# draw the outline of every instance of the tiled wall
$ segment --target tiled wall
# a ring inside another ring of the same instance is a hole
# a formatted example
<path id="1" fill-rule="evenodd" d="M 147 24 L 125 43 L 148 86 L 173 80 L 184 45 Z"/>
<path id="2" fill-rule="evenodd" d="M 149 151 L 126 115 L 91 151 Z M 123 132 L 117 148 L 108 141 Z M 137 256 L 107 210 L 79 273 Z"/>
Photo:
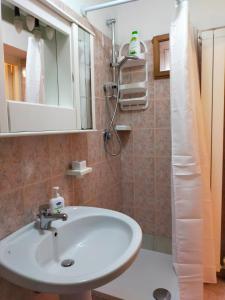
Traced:
<path id="1" fill-rule="evenodd" d="M 131 216 L 138 221 L 145 233 L 154 236 L 158 236 L 167 238 L 171 238 L 171 216 L 170 193 L 170 161 L 171 151 L 170 128 L 170 102 L 169 79 L 153 80 L 153 65 L 152 44 L 150 40 L 146 42 L 149 53 L 148 57 L 149 69 L 149 106 L 147 110 L 140 112 L 120 112 L 118 119 L 119 124 L 131 124 L 133 129 L 130 134 L 126 133 L 122 133 L 123 151 L 121 156 L 122 174 L 123 211 Z M 130 72 L 124 75 L 126 82 L 143 80 L 143 71 L 135 68 Z"/>

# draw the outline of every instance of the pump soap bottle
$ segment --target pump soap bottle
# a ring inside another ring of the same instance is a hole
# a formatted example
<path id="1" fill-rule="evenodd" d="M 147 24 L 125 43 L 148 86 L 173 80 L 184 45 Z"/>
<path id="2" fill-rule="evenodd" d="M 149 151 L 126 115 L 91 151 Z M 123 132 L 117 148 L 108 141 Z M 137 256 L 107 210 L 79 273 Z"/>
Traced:
<path id="1" fill-rule="evenodd" d="M 64 204 L 64 199 L 60 194 L 59 192 L 60 188 L 58 187 L 53 187 L 52 190 L 52 197 L 49 202 L 50 210 L 51 213 L 54 214 L 61 213 L 63 212 Z"/>

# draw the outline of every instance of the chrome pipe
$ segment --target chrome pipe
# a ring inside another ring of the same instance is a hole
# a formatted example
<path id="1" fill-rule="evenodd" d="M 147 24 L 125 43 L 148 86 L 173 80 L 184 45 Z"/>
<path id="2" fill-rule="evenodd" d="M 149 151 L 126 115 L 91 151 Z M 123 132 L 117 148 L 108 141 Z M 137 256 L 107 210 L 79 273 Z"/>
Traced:
<path id="1" fill-rule="evenodd" d="M 108 19 L 106 22 L 107 26 L 111 26 L 111 30 L 112 44 L 112 58 L 111 62 L 113 77 L 113 82 L 116 82 L 116 65 L 117 61 L 116 54 L 116 49 L 115 32 L 115 28 L 116 20 L 114 19 Z"/>
<path id="2" fill-rule="evenodd" d="M 113 0 L 115 1 L 111 1 L 104 3 L 99 4 L 86 7 L 82 8 L 81 11 L 81 12 L 83 16 L 87 16 L 87 12 L 93 11 L 106 8 L 111 7 L 118 5 L 125 4 L 130 2 L 139 1 L 137 0 Z"/>

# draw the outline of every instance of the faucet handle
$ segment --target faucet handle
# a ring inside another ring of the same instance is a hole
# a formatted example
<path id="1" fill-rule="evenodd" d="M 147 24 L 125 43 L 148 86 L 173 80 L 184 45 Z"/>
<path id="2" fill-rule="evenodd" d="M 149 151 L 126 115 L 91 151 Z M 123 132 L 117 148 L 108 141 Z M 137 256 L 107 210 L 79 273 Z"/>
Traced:
<path id="1" fill-rule="evenodd" d="M 50 208 L 48 204 L 43 204 L 45 205 L 40 205 L 39 208 L 39 215 L 45 215 L 49 213 L 49 210 Z"/>

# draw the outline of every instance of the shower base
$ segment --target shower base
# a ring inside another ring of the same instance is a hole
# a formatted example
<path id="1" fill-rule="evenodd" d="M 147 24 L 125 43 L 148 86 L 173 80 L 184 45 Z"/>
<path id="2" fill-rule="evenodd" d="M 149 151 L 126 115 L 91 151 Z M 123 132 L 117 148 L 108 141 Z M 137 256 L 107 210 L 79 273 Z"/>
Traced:
<path id="1" fill-rule="evenodd" d="M 101 287 L 95 290 L 94 294 L 101 299 L 112 300 L 154 300 L 153 295 L 154 290 L 158 288 L 163 288 L 168 290 L 172 295 L 171 299 L 175 300 L 179 300 L 178 285 L 177 278 L 172 267 L 172 256 L 168 254 L 161 253 L 151 250 L 141 249 L 140 253 L 136 260 L 130 268 L 123 274 L 119 277 L 108 284 Z"/>

